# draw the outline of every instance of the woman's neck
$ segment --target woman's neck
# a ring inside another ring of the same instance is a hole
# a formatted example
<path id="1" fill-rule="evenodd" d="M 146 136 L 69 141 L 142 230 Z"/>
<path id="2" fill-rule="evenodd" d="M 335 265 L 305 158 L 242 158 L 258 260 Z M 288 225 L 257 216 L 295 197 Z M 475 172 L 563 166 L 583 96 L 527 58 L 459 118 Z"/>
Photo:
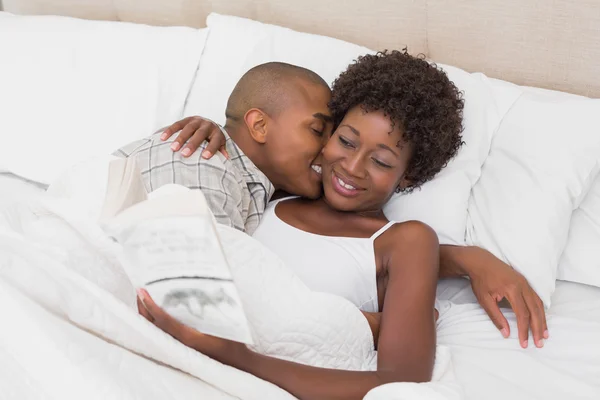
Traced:
<path id="1" fill-rule="evenodd" d="M 360 217 L 372 219 L 385 219 L 387 220 L 381 208 L 372 210 L 347 211 L 341 211 L 332 206 L 328 203 L 326 198 L 324 196 L 319 199 L 314 201 L 319 203 L 322 207 L 327 208 L 332 212 L 340 214 L 348 215 L 349 214 L 354 215 Z"/>

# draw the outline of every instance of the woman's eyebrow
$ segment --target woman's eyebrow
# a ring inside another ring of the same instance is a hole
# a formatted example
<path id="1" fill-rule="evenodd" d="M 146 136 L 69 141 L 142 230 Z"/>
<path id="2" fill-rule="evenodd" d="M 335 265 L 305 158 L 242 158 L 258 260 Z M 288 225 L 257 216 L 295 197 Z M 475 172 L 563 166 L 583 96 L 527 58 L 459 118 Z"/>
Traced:
<path id="1" fill-rule="evenodd" d="M 399 157 L 399 155 L 390 147 L 382 143 L 380 144 L 379 144 L 376 146 L 391 152 L 397 157 Z M 340 125 L 340 127 L 346 127 L 350 129 L 355 135 L 360 137 L 360 133 L 359 130 L 358 130 L 352 126 L 347 124 L 342 124 L 344 125 Z"/>
<path id="2" fill-rule="evenodd" d="M 360 136 L 360 132 L 355 128 L 350 125 L 346 124 L 342 124 L 344 125 L 340 125 L 340 127 L 346 127 L 350 129 L 356 136 Z"/>
<path id="3" fill-rule="evenodd" d="M 397 157 L 399 157 L 399 156 L 393 149 L 388 146 L 384 144 L 378 144 L 377 146 L 383 149 L 387 150 L 391 152 Z"/>

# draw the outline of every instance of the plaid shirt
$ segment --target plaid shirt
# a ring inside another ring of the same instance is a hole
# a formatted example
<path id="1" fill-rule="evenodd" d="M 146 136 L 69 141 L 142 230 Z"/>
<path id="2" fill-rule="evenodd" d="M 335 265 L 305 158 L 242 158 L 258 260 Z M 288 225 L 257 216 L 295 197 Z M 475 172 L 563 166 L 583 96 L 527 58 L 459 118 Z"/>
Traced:
<path id="1" fill-rule="evenodd" d="M 170 148 L 175 136 L 165 142 L 160 140 L 162 130 L 149 137 L 133 142 L 116 151 L 114 155 L 120 157 L 135 157 L 144 177 L 146 188 L 149 192 L 167 184 L 178 184 L 191 189 L 201 189 L 216 219 L 220 223 L 251 234 L 256 230 L 268 202 L 274 192 L 274 187 L 267 178 L 239 148 L 223 130 L 226 137 L 226 148 L 230 156 L 229 161 L 219 152 L 209 160 L 202 159 L 201 154 L 207 143 L 206 141 L 191 157 L 185 158 L 178 152 L 173 152 Z"/>

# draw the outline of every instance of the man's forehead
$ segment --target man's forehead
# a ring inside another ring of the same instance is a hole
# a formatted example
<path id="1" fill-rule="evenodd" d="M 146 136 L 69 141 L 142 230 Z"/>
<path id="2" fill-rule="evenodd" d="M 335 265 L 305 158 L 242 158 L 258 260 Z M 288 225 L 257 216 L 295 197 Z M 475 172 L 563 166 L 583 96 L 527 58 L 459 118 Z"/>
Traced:
<path id="1" fill-rule="evenodd" d="M 301 114 L 305 117 L 315 118 L 327 121 L 331 120 L 331 114 L 329 110 L 328 105 L 331 95 L 329 89 L 320 85 L 300 80 L 294 80 L 286 85 L 285 95 L 281 99 L 281 105 L 288 111 Z"/>

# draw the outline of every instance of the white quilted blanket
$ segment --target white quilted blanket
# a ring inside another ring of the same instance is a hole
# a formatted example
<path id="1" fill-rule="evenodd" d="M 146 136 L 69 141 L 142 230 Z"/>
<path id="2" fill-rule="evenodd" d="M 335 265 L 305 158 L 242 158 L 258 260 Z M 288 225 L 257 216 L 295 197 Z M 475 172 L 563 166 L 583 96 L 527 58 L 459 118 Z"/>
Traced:
<path id="1" fill-rule="evenodd" d="M 113 244 L 91 217 L 91 204 L 99 204 L 98 200 L 82 201 L 82 196 L 58 196 L 44 195 L 28 204 L 5 210 L 0 217 L 0 308 L 2 315 L 0 334 L 0 391 L 4 398 L 169 399 L 199 398 L 216 399 L 289 399 L 293 397 L 276 386 L 213 360 L 182 345 L 137 315 L 134 305 L 135 292 L 113 254 Z M 249 236 L 226 227 L 219 227 L 220 233 L 253 330 L 256 351 L 282 358 L 322 367 L 367 370 L 375 368 L 376 358 L 368 325 L 360 312 L 346 300 L 331 295 L 311 292 L 289 271 L 277 257 Z M 425 384 L 402 383 L 382 386 L 367 395 L 366 399 L 461 399 L 463 394 L 454 377 L 449 351 L 441 347 L 438 351 L 434 382 Z M 88 181 L 76 191 L 95 197 L 104 183 Z"/>

